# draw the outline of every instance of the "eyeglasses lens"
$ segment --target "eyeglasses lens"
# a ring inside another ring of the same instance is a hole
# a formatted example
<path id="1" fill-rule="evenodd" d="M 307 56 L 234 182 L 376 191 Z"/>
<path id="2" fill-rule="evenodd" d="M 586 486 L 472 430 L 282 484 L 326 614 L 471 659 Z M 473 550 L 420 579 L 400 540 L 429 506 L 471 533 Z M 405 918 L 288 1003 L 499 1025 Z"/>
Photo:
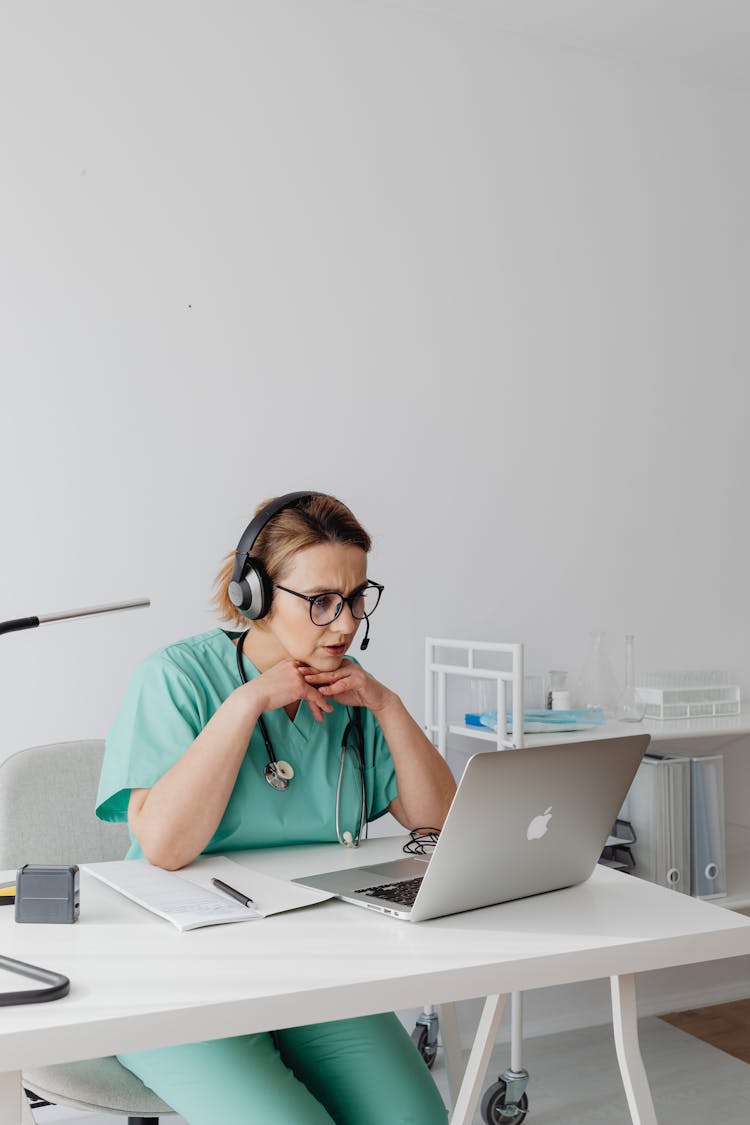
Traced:
<path id="1" fill-rule="evenodd" d="M 333 622 L 340 614 L 344 601 L 341 596 L 333 593 L 326 593 L 316 598 L 311 604 L 311 619 L 317 625 L 322 626 Z M 368 586 L 362 591 L 354 595 L 350 601 L 352 613 L 355 618 L 360 620 L 372 613 L 378 605 L 380 594 L 379 588 L 375 586 Z"/>
<path id="2" fill-rule="evenodd" d="M 354 616 L 360 619 L 373 613 L 378 604 L 380 597 L 380 589 L 376 586 L 368 586 L 355 598 L 354 603 L 353 612 Z"/>
<path id="3" fill-rule="evenodd" d="M 313 622 L 317 625 L 321 626 L 334 621 L 339 614 L 342 608 L 343 602 L 340 596 L 335 594 L 330 593 L 319 596 L 311 603 L 311 617 Z"/>

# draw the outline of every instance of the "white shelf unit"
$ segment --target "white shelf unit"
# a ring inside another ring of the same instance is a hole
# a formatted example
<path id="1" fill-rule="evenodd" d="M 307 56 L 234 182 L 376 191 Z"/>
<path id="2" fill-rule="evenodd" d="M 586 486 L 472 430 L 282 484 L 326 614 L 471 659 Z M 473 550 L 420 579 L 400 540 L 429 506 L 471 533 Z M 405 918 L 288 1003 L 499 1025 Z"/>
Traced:
<path id="1" fill-rule="evenodd" d="M 443 757 L 447 756 L 447 733 L 459 733 L 494 743 L 498 750 L 522 748 L 524 744 L 523 714 L 524 657 L 523 644 L 458 640 L 427 637 L 425 644 L 425 731 Z M 496 682 L 497 732 L 450 722 L 447 711 L 448 677 Z M 510 671 L 482 666 L 489 653 L 509 655 L 511 664 Z M 439 650 L 448 651 L 456 659 L 446 658 L 438 659 Z M 509 694 L 511 706 L 511 723 L 507 721 Z"/>

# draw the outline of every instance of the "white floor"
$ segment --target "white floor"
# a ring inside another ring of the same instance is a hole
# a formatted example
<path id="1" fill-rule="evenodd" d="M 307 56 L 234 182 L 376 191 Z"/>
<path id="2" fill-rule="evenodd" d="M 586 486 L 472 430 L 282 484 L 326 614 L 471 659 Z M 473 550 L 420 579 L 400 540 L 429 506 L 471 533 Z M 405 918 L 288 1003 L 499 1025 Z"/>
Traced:
<path id="1" fill-rule="evenodd" d="M 654 1018 L 640 1021 L 641 1046 L 660 1125 L 747 1125 L 750 1120 L 750 1066 Z M 616 1063 L 611 1030 L 603 1026 L 526 1040 L 523 1063 L 530 1072 L 528 1125 L 631 1125 Z M 35 1112 L 37 1125 L 113 1125 L 121 1119 L 52 1107 Z M 494 1053 L 487 1085 L 509 1064 L 507 1045 L 501 1045 Z M 439 1054 L 432 1074 L 445 1095 L 445 1075 Z M 163 1125 L 184 1125 L 182 1117 L 163 1118 Z"/>

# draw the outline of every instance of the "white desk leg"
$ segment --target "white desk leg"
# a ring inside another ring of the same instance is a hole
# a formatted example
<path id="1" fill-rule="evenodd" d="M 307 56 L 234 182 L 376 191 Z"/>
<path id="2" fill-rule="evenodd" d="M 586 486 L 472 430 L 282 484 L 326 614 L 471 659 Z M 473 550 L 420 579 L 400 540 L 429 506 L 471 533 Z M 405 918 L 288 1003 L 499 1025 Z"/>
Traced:
<path id="1" fill-rule="evenodd" d="M 471 1125 L 479 1100 L 489 1061 L 494 1045 L 498 1027 L 508 998 L 507 994 L 487 996 L 461 1086 L 450 1121 L 451 1125 Z"/>
<path id="2" fill-rule="evenodd" d="M 633 1125 L 658 1125 L 647 1077 L 639 1047 L 635 987 L 635 977 L 631 974 L 610 977 L 612 999 L 613 1025 L 617 1056 Z"/>
<path id="3" fill-rule="evenodd" d="M 0 1072 L 0 1121 L 5 1125 L 25 1125 L 30 1119 L 23 1114 L 22 1106 L 26 1100 L 22 1090 L 21 1075 L 20 1071 Z"/>
<path id="4" fill-rule="evenodd" d="M 463 1075 L 464 1067 L 455 1003 L 451 1002 L 438 1006 L 440 1032 L 446 1065 L 450 1103 L 450 1108 L 454 1107 Z"/>

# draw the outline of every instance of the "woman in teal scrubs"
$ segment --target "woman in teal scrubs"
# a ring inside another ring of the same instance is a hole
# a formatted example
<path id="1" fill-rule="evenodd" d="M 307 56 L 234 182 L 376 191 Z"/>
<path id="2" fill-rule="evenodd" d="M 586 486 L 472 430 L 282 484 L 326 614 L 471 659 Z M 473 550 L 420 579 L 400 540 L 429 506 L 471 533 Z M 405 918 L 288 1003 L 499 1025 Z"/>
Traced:
<path id="1" fill-rule="evenodd" d="M 342 738 L 350 720 L 359 715 L 358 739 L 364 763 L 366 822 L 390 812 L 405 828 L 441 827 L 455 789 L 450 770 L 395 694 L 347 655 L 362 620 L 368 624 L 383 589 L 367 578 L 368 534 L 345 505 L 329 495 L 293 494 L 262 505 L 216 579 L 215 604 L 231 629 L 214 629 L 163 648 L 137 668 L 108 737 L 96 810 L 103 820 L 128 820 L 132 841 L 128 854 L 175 871 L 206 852 L 358 838 L 363 811 L 359 770 L 346 761 L 337 803 Z M 385 1014 L 121 1055 L 119 1059 L 192 1125 L 442 1125 L 447 1113 L 429 1072 L 396 1015 Z"/>

